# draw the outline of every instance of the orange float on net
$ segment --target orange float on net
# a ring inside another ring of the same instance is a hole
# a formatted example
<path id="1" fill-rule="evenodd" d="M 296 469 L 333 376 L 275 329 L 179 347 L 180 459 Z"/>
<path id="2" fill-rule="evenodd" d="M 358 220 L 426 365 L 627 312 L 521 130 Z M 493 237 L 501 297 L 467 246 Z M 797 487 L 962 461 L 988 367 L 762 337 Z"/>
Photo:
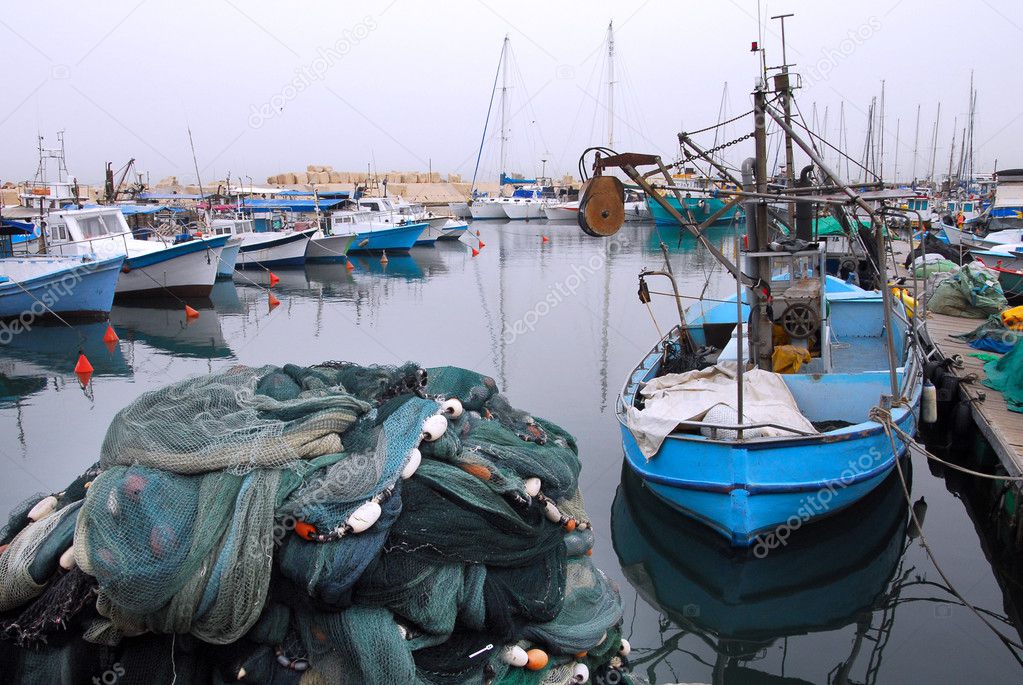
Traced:
<path id="1" fill-rule="evenodd" d="M 296 521 L 294 529 L 296 534 L 300 537 L 306 540 L 311 541 L 317 533 L 315 526 L 304 521 Z"/>
<path id="2" fill-rule="evenodd" d="M 489 481 L 492 476 L 491 471 L 486 467 L 480 464 L 469 463 L 461 465 L 461 468 L 468 473 L 484 481 Z"/>
<path id="3" fill-rule="evenodd" d="M 526 669 L 534 671 L 537 671 L 543 668 L 548 664 L 549 658 L 546 652 L 540 649 L 533 648 L 527 651 L 527 658 Z"/>
<path id="4" fill-rule="evenodd" d="M 588 652 L 587 651 L 583 651 L 576 654 L 575 653 L 575 658 L 578 659 L 582 659 L 587 657 L 588 656 Z"/>
<path id="5" fill-rule="evenodd" d="M 567 532 L 572 532 L 576 529 L 577 525 L 577 521 L 573 518 L 569 518 L 565 523 L 565 528 Z"/>

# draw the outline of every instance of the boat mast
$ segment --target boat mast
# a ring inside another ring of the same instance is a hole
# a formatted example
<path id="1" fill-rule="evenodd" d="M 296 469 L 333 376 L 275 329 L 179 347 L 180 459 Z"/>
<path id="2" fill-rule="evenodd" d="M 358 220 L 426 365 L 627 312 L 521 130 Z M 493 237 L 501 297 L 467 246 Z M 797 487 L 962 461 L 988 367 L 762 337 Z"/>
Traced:
<path id="1" fill-rule="evenodd" d="M 878 128 L 879 130 L 879 179 L 883 184 L 884 174 L 884 130 L 885 108 L 885 79 L 881 80 L 881 93 Z"/>
<path id="2" fill-rule="evenodd" d="M 918 104 L 915 129 L 914 142 L 913 162 L 912 167 L 912 181 L 914 188 L 916 185 L 916 176 L 918 152 L 919 132 L 921 105 Z"/>
<path id="3" fill-rule="evenodd" d="M 509 36 L 506 34 L 502 54 L 502 62 L 501 67 L 502 75 L 501 106 L 501 119 L 500 170 L 501 177 L 503 178 L 506 172 L 506 152 L 508 136 L 507 131 L 507 106 L 508 72 L 507 67 Z"/>
<path id="4" fill-rule="evenodd" d="M 949 196 L 951 196 L 952 186 L 952 171 L 956 140 L 957 117 L 954 117 L 953 124 L 953 134 L 950 146 L 948 170 L 947 180 L 948 186 Z"/>
<path id="5" fill-rule="evenodd" d="M 502 48 L 492 88 L 491 96 L 488 105 L 488 109 L 482 136 L 478 152 L 472 180 L 470 200 L 476 197 L 476 182 L 483 149 L 486 141 L 487 133 L 499 76 L 501 71 L 508 42 L 508 36 L 506 35 Z M 367 173 L 369 174 L 369 163 L 367 166 Z M 369 175 L 367 177 L 367 186 L 369 181 Z"/>
<path id="6" fill-rule="evenodd" d="M 934 123 L 932 139 L 932 151 L 929 177 L 932 187 L 935 185 L 935 169 L 937 150 L 937 146 L 938 130 L 940 122 L 941 103 L 939 100 L 937 107 L 936 118 Z"/>
<path id="7" fill-rule="evenodd" d="M 899 183 L 898 176 L 899 139 L 900 138 L 901 118 L 897 118 L 897 123 L 895 137 L 895 146 L 893 167 L 892 176 L 892 183 L 897 185 Z"/>
<path id="8" fill-rule="evenodd" d="M 770 17 L 780 21 L 781 29 L 782 55 L 782 62 L 778 86 L 776 90 L 780 91 L 786 124 L 791 126 L 791 101 L 792 91 L 789 80 L 789 66 L 787 59 L 785 32 L 785 19 L 795 15 L 790 13 Z M 786 162 L 786 187 L 791 191 L 795 184 L 794 155 L 793 143 L 790 135 L 786 133 L 784 139 Z M 788 206 L 788 218 L 790 226 L 795 226 L 795 205 L 791 203 Z M 758 192 L 765 192 L 766 188 L 762 190 L 758 189 Z"/>
<path id="9" fill-rule="evenodd" d="M 608 59 L 609 69 L 608 92 L 608 108 L 609 112 L 608 125 L 608 147 L 614 149 L 614 88 L 615 80 L 614 57 L 614 47 L 613 20 L 609 22 L 608 31 Z"/>

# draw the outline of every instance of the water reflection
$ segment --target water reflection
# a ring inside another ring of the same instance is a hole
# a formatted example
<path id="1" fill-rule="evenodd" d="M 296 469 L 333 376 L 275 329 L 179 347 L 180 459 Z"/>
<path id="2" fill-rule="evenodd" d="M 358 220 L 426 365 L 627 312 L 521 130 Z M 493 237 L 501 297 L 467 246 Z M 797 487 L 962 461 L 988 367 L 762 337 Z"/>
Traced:
<path id="1" fill-rule="evenodd" d="M 611 513 L 612 538 L 623 572 L 642 598 L 662 615 L 658 647 L 634 643 L 633 668 L 646 674 L 651 683 L 664 682 L 665 663 L 687 655 L 708 667 L 710 682 L 717 684 L 762 683 L 804 683 L 800 678 L 769 673 L 756 663 L 768 648 L 781 641 L 787 651 L 790 637 L 854 626 L 856 632 L 848 653 L 833 655 L 831 671 L 816 674 L 814 682 L 848 683 L 854 670 L 863 675 L 857 682 L 876 682 L 882 651 L 894 623 L 894 612 L 908 572 L 900 567 L 907 544 L 907 505 L 896 474 L 854 508 L 792 534 L 785 547 L 773 550 L 763 558 L 728 546 L 711 531 L 663 507 L 626 467 Z M 695 639 L 710 647 L 713 656 L 704 660 L 691 651 Z"/>
<path id="2" fill-rule="evenodd" d="M 131 346 L 140 343 L 159 353 L 179 357 L 191 357 L 207 359 L 218 359 L 232 356 L 232 351 L 224 337 L 218 313 L 212 300 L 200 300 L 192 298 L 188 304 L 199 312 L 198 318 L 189 318 L 185 316 L 183 303 L 176 301 L 149 301 L 144 304 L 117 304 L 111 309 L 110 320 L 122 342 Z"/>

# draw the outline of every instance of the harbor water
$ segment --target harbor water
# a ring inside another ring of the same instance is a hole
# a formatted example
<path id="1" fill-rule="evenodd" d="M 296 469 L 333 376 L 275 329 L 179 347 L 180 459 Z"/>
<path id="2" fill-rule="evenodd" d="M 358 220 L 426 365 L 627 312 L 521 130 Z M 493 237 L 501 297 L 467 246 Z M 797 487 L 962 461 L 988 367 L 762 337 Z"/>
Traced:
<path id="1" fill-rule="evenodd" d="M 185 378 L 225 370 L 236 364 L 310 364 L 330 360 L 385 364 L 458 365 L 492 375 L 513 404 L 555 421 L 577 437 L 584 468 L 579 484 L 597 536 L 592 560 L 618 583 L 625 608 L 624 634 L 632 643 L 632 673 L 642 683 L 1018 683 L 1023 671 L 1016 657 L 946 583 L 930 558 L 924 540 L 954 589 L 994 627 L 1018 641 L 1021 630 L 1013 598 L 1020 595 L 984 542 L 983 513 L 970 489 L 916 455 L 865 501 L 820 523 L 792 526 L 771 549 L 732 550 L 712 533 L 664 508 L 624 467 L 615 399 L 632 368 L 679 318 L 672 299 L 655 295 L 650 311 L 636 297 L 638 271 L 663 265 L 662 237 L 684 296 L 718 298 L 735 293 L 735 282 L 706 251 L 674 229 L 657 229 L 651 224 L 628 224 L 610 241 L 585 237 L 573 224 L 475 222 L 484 246 L 477 257 L 459 241 L 414 248 L 406 255 L 352 257 L 352 271 L 337 263 L 278 270 L 272 291 L 282 304 L 269 307 L 267 272 L 251 271 L 216 285 L 209 301 L 187 301 L 201 316 L 187 320 L 180 301 L 115 305 L 110 319 L 121 341 L 110 349 L 101 341 L 107 324 L 33 326 L 29 331 L 0 333 L 0 450 L 4 471 L 0 493 L 0 509 L 8 511 L 34 493 L 58 491 L 97 459 L 105 431 L 116 412 L 139 394 Z M 84 390 L 72 371 L 81 348 L 96 370 Z M 726 254 L 734 254 L 735 231 L 724 227 L 709 234 Z M 910 501 L 924 520 L 922 535 L 910 524 Z M 651 280 L 652 290 L 668 290 L 667 283 Z"/>

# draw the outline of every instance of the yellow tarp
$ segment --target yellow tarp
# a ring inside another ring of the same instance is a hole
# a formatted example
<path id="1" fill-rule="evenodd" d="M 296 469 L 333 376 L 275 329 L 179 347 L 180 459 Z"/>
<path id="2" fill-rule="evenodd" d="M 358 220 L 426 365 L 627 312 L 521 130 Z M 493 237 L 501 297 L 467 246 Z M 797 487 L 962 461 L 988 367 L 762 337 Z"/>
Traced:
<path id="1" fill-rule="evenodd" d="M 781 374 L 797 373 L 803 364 L 811 361 L 812 357 L 809 351 L 805 348 L 793 345 L 781 345 L 774 347 L 772 355 L 773 372 Z"/>

